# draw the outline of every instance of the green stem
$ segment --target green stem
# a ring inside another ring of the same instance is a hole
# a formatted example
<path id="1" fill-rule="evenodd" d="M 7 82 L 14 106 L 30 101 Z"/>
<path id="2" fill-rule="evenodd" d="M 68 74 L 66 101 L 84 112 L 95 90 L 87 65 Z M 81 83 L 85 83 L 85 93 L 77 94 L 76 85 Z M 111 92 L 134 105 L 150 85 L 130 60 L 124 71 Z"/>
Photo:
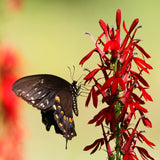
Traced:
<path id="1" fill-rule="evenodd" d="M 117 120 L 115 123 L 116 127 L 115 135 L 116 143 L 115 149 L 116 151 L 116 160 L 121 160 L 121 158 L 120 145 L 119 146 L 120 142 L 120 132 L 119 123 L 120 123 L 118 119 L 118 115 L 119 116 L 121 112 L 120 108 L 120 104 L 118 100 L 115 106 L 115 108 Z"/>

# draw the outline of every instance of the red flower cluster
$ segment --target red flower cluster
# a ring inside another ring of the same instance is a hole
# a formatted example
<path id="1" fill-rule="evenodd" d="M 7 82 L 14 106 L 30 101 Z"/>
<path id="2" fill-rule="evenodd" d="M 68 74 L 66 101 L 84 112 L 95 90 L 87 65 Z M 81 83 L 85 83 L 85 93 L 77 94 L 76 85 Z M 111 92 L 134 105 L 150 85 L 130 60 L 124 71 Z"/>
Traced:
<path id="1" fill-rule="evenodd" d="M 93 148 L 91 154 L 97 151 L 98 148 L 101 149 L 101 146 L 105 144 L 109 159 L 119 159 L 123 158 L 123 160 L 131 159 L 138 159 L 136 154 L 134 150 L 136 148 L 140 154 L 143 160 L 146 159 L 154 160 L 145 149 L 140 147 L 136 146 L 136 142 L 138 141 L 142 143 L 144 142 L 151 147 L 155 145 L 146 138 L 142 133 L 144 132 L 142 131 L 137 132 L 137 128 L 140 121 L 142 119 L 143 124 L 148 127 L 152 127 L 152 123 L 150 121 L 145 115 L 148 111 L 147 109 L 143 107 L 146 101 L 152 101 L 151 97 L 147 91 L 149 85 L 146 80 L 142 77 L 142 73 L 146 72 L 148 75 L 151 68 L 152 70 L 152 66 L 148 64 L 145 60 L 145 58 L 150 58 L 150 55 L 139 45 L 140 39 L 136 39 L 135 35 L 138 29 L 143 26 L 137 26 L 139 19 L 135 19 L 128 30 L 127 29 L 123 20 L 123 28 L 126 34 L 124 40 L 122 41 L 120 36 L 121 26 L 121 11 L 122 10 L 118 9 L 116 15 L 116 30 L 112 25 L 111 27 L 102 20 L 98 21 L 103 31 L 96 41 L 91 34 L 87 32 L 93 40 L 96 47 L 90 52 L 81 60 L 79 64 L 82 65 L 95 53 L 99 56 L 100 62 L 94 70 L 84 69 L 89 72 L 84 78 L 86 85 L 92 82 L 92 86 L 88 95 L 86 102 L 87 107 L 92 97 L 94 107 L 98 107 L 98 98 L 103 98 L 100 100 L 108 106 L 104 108 L 96 115 L 89 121 L 89 125 L 94 123 L 98 126 L 101 125 L 103 133 L 103 138 L 98 139 L 92 144 L 84 148 L 85 151 L 89 150 Z M 136 118 L 137 114 L 135 113 L 139 113 L 140 117 L 135 127 L 136 128 L 128 128 L 133 116 Z M 110 141 L 114 139 L 116 143 L 113 151 L 111 150 Z M 110 126 L 107 132 L 104 128 L 104 124 Z M 133 71 L 133 63 L 137 69 Z M 138 51 L 141 55 L 141 58 L 138 58 Z"/>
<path id="2" fill-rule="evenodd" d="M 8 1 L 7 4 L 9 8 L 9 9 L 14 10 L 20 10 L 22 7 L 23 0 L 6 0 Z"/>
<path id="3" fill-rule="evenodd" d="M 5 160 L 21 160 L 23 159 L 22 152 L 22 147 L 23 135 L 24 133 L 22 127 L 22 121 L 20 116 L 21 110 L 20 105 L 12 91 L 12 85 L 14 81 L 18 79 L 17 78 L 16 74 L 17 74 L 19 65 L 19 59 L 18 59 L 16 51 L 12 47 L 0 45 L 0 58 L 1 56 L 0 65 L 0 100 L 1 104 L 0 109 L 0 123 L 1 127 L 0 138 L 0 159 Z"/>

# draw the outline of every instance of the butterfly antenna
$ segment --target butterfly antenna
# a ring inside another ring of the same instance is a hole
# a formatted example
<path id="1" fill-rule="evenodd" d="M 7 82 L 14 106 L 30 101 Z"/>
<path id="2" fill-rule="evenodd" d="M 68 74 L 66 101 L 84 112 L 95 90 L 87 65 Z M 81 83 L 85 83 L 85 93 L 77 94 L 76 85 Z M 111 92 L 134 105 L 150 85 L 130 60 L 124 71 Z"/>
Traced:
<path id="1" fill-rule="evenodd" d="M 68 65 L 69 73 L 70 71 L 70 76 L 73 82 L 73 78 L 71 73 L 71 69 Z"/>
<path id="2" fill-rule="evenodd" d="M 73 64 L 73 69 L 72 80 L 74 79 L 75 70 L 75 66 Z"/>

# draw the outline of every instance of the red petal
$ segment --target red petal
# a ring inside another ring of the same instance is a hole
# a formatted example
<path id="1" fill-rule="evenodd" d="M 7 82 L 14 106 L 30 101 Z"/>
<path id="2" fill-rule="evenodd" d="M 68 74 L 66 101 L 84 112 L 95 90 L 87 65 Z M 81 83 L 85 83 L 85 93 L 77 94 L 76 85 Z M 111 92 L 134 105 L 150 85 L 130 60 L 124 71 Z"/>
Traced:
<path id="1" fill-rule="evenodd" d="M 129 104 L 125 103 L 120 115 L 119 115 L 118 119 L 119 121 L 123 121 L 124 117 L 127 112 L 126 113 L 128 106 L 128 105 Z"/>
<path id="2" fill-rule="evenodd" d="M 149 71 L 146 69 L 148 68 L 146 68 L 141 64 L 139 62 L 135 61 L 135 64 L 136 62 L 138 69 L 140 67 L 142 70 L 149 74 Z"/>
<path id="3" fill-rule="evenodd" d="M 127 30 L 125 25 L 125 21 L 123 21 L 123 27 L 124 31 L 128 34 L 128 30 Z"/>
<path id="4" fill-rule="evenodd" d="M 152 128 L 152 124 L 150 120 L 149 119 L 144 117 L 143 119 L 142 117 L 143 124 L 147 127 L 148 127 Z"/>
<path id="5" fill-rule="evenodd" d="M 117 79 L 116 77 L 113 81 L 111 89 L 112 94 L 114 95 L 116 93 L 118 86 Z"/>
<path id="6" fill-rule="evenodd" d="M 146 157 L 149 157 L 147 159 L 150 158 L 148 159 L 154 160 L 154 158 L 150 156 L 147 150 L 141 147 L 136 146 L 136 147 L 141 155 L 141 158 L 143 156 L 146 160 Z"/>
<path id="7" fill-rule="evenodd" d="M 114 132 L 116 127 L 115 126 L 116 116 L 113 115 L 111 119 L 110 126 L 111 131 Z"/>
<path id="8" fill-rule="evenodd" d="M 133 108 L 133 104 L 132 103 L 128 105 L 130 105 L 130 107 L 131 113 L 135 115 L 135 109 Z"/>
<path id="9" fill-rule="evenodd" d="M 108 88 L 112 81 L 113 81 L 114 77 L 110 77 L 103 85 L 101 89 L 104 90 Z"/>
<path id="10" fill-rule="evenodd" d="M 88 106 L 90 101 L 92 89 L 91 89 L 89 93 L 86 101 L 85 106 Z"/>
<path id="11" fill-rule="evenodd" d="M 90 154 L 92 154 L 96 152 L 99 146 L 100 147 L 100 150 L 102 145 L 104 144 L 104 141 L 103 138 L 101 138 L 94 141 L 94 143 L 90 145 L 87 146 L 84 148 L 84 151 L 87 151 L 93 148 L 94 148 Z M 95 148 L 94 148 L 95 147 Z"/>
<path id="12" fill-rule="evenodd" d="M 140 134 L 138 135 L 144 140 L 146 144 L 152 148 L 154 148 L 152 147 L 156 145 L 155 144 L 149 141 L 144 135 Z"/>
<path id="13" fill-rule="evenodd" d="M 97 145 L 98 142 L 99 144 L 99 139 L 98 139 L 93 142 L 95 143 L 92 143 L 92 144 L 85 147 L 84 150 L 85 151 L 87 151 L 91 149 Z"/>
<path id="14" fill-rule="evenodd" d="M 132 103 L 136 108 L 137 109 L 145 113 L 147 113 L 149 111 L 143 107 L 136 102 L 132 102 Z"/>
<path id="15" fill-rule="evenodd" d="M 138 23 L 139 21 L 138 17 L 137 19 L 135 19 L 131 25 L 129 30 L 129 34 L 132 32 Z"/>
<path id="16" fill-rule="evenodd" d="M 154 68 L 143 60 L 139 58 L 133 57 L 140 62 L 140 63 L 149 69 L 153 69 Z"/>
<path id="17" fill-rule="evenodd" d="M 112 42 L 111 41 L 111 40 L 107 42 L 104 47 L 103 51 L 106 52 L 107 52 L 110 47 Z"/>
<path id="18" fill-rule="evenodd" d="M 131 59 L 134 57 L 130 54 L 129 56 L 122 66 L 120 73 L 120 75 L 124 74 L 125 70 L 126 70 L 128 65 L 130 65 L 131 61 Z"/>
<path id="19" fill-rule="evenodd" d="M 94 116 L 94 118 L 89 121 L 88 124 L 92 124 L 97 121 L 98 121 L 98 118 L 99 120 L 102 116 L 106 115 L 106 108 L 105 108 L 101 110 L 98 114 Z"/>
<path id="20" fill-rule="evenodd" d="M 104 33 L 102 33 L 98 38 L 96 41 L 96 45 L 97 44 L 99 40 L 103 37 Z"/>
<path id="21" fill-rule="evenodd" d="M 124 21 L 123 22 L 123 27 L 127 34 L 124 40 L 123 41 L 122 46 L 121 44 L 121 48 L 119 52 L 121 52 L 125 47 L 129 38 L 131 33 L 138 23 L 139 21 L 139 19 L 135 19 L 132 24 L 128 32 L 127 29 L 126 29 Z"/>
<path id="22" fill-rule="evenodd" d="M 139 111 L 140 115 L 143 116 L 142 121 L 145 126 L 148 127 L 152 128 L 152 124 L 150 120 L 143 115 L 145 114 L 141 111 Z"/>
<path id="23" fill-rule="evenodd" d="M 144 78 L 137 73 L 133 71 L 130 71 L 131 73 L 132 74 L 144 85 L 147 87 L 149 87 L 149 85 Z"/>
<path id="24" fill-rule="evenodd" d="M 137 44 L 136 43 L 136 47 L 140 50 L 138 51 L 142 51 L 140 52 L 147 58 L 151 58 L 151 57 L 142 47 Z"/>
<path id="25" fill-rule="evenodd" d="M 147 102 L 147 100 L 152 101 L 153 101 L 152 97 L 144 90 L 146 89 L 141 88 L 143 96 Z"/>
<path id="26" fill-rule="evenodd" d="M 101 69 L 99 68 L 97 69 L 95 69 L 89 73 L 85 78 L 84 76 L 84 80 L 89 80 L 93 78 L 96 73 Z"/>
<path id="27" fill-rule="evenodd" d="M 134 60 L 137 64 L 141 63 L 143 65 L 147 68 L 149 69 L 153 69 L 152 66 L 147 63 L 143 60 L 139 58 L 135 57 L 133 58 Z"/>
<path id="28" fill-rule="evenodd" d="M 118 82 L 122 89 L 123 90 L 125 90 L 125 84 L 122 78 L 120 77 L 118 77 Z"/>
<path id="29" fill-rule="evenodd" d="M 111 40 L 110 49 L 113 50 L 118 50 L 119 48 L 119 44 L 118 40 Z"/>
<path id="30" fill-rule="evenodd" d="M 92 154 L 96 152 L 99 146 L 99 143 L 98 143 L 95 148 L 94 148 L 90 154 Z"/>
<path id="31" fill-rule="evenodd" d="M 90 52 L 80 61 L 79 65 L 83 65 L 84 62 L 89 59 L 93 52 L 96 51 L 96 48 L 94 49 Z"/>
<path id="32" fill-rule="evenodd" d="M 145 103 L 141 98 L 136 95 L 137 94 L 132 93 L 132 95 L 135 101 L 139 103 L 140 104 L 145 104 Z"/>
<path id="33" fill-rule="evenodd" d="M 107 27 L 106 23 L 102 20 L 100 18 L 99 23 L 105 34 L 107 33 Z"/>
<path id="34" fill-rule="evenodd" d="M 98 101 L 98 97 L 96 92 L 94 88 L 93 87 L 92 94 L 93 104 L 96 109 L 97 107 Z"/>
<path id="35" fill-rule="evenodd" d="M 144 78 L 137 74 L 136 76 L 142 84 L 146 86 L 147 87 L 149 87 L 149 85 Z"/>
<path id="36" fill-rule="evenodd" d="M 103 120 L 104 122 L 105 116 L 102 116 L 97 122 L 95 126 L 100 126 L 98 125 L 102 124 Z"/>

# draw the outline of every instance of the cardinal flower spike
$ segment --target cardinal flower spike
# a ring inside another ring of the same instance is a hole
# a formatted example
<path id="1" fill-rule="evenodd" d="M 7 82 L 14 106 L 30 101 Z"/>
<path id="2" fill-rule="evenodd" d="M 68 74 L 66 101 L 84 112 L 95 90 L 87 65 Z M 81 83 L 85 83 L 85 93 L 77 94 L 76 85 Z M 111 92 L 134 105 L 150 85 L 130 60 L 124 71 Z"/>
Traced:
<path id="1" fill-rule="evenodd" d="M 138 160 L 137 152 L 134 152 L 136 148 L 143 160 L 147 160 L 149 159 L 154 160 L 149 154 L 146 149 L 139 146 L 137 146 L 137 142 L 143 143 L 144 142 L 151 147 L 155 146 L 155 144 L 151 142 L 143 135 L 145 131 L 138 131 L 138 126 L 142 121 L 145 127 L 152 127 L 152 124 L 148 118 L 144 115 L 149 111 L 144 107 L 145 101 L 153 101 L 147 90 L 149 89 L 149 84 L 142 76 L 142 74 L 149 73 L 152 68 L 153 67 L 146 62 L 146 58 L 150 58 L 150 55 L 138 44 L 142 41 L 135 37 L 137 31 L 143 27 L 137 26 L 139 22 L 138 17 L 134 20 L 129 29 L 126 28 L 124 20 L 123 25 L 121 29 L 121 10 L 119 8 L 116 14 L 116 29 L 112 26 L 106 24 L 103 20 L 99 19 L 99 24 L 103 32 L 98 37 L 96 41 L 90 32 L 84 32 L 91 37 L 95 46 L 80 62 L 79 64 L 84 66 L 86 61 L 91 60 L 93 54 L 97 55 L 98 64 L 96 68 L 91 70 L 86 66 L 87 75 L 84 77 L 85 85 L 91 85 L 85 104 L 87 106 L 92 105 L 97 108 L 104 105 L 98 103 L 99 101 L 105 105 L 87 124 L 94 124 L 102 129 L 102 137 L 95 140 L 92 144 L 85 147 L 84 151 L 92 150 L 91 153 L 92 154 L 101 149 L 105 145 L 108 160 L 129 160 L 134 159 Z M 132 118 L 137 118 L 139 115 L 139 119 L 135 126 L 130 126 Z M 120 35 L 123 28 L 126 35 L 123 40 Z M 93 104 L 90 104 L 92 99 Z M 91 61 L 92 63 L 96 61 Z M 113 140 L 115 143 L 111 142 Z M 113 144 L 113 147 L 110 145 Z"/>

